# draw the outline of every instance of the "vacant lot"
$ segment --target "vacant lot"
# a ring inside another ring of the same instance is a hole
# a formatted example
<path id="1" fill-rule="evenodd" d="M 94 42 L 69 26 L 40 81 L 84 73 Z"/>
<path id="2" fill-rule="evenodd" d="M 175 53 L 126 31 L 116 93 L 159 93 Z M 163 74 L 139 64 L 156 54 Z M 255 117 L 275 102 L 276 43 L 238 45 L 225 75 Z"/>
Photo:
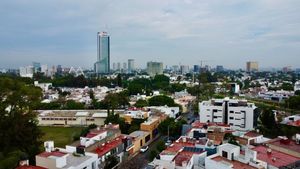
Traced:
<path id="1" fill-rule="evenodd" d="M 64 148 L 66 144 L 69 144 L 73 142 L 73 136 L 76 135 L 80 134 L 80 133 L 83 128 L 79 127 L 48 127 L 40 126 L 40 128 L 44 134 L 42 140 L 45 141 L 51 140 L 54 141 L 54 146 Z"/>

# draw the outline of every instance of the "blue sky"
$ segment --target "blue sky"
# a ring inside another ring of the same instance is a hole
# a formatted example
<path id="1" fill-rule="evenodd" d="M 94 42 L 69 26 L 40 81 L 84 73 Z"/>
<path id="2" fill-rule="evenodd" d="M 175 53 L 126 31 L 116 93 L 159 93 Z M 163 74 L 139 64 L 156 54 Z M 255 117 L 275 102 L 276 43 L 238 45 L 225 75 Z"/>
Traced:
<path id="1" fill-rule="evenodd" d="M 35 61 L 50 65 L 80 66 L 86 68 L 91 68 L 96 59 L 96 35 L 98 31 L 108 31 L 111 37 L 111 62 L 124 62 L 131 58 L 135 59 L 136 63 L 139 67 L 145 67 L 147 61 L 162 61 L 165 65 L 184 64 L 191 65 L 200 64 L 200 60 L 210 60 L 206 63 L 213 66 L 219 64 L 229 68 L 244 68 L 246 60 L 257 60 L 261 67 L 276 67 L 291 66 L 295 68 L 300 67 L 300 0 L 150 0 L 61 0 L 0 0 L 0 68 L 17 67 L 30 64 Z"/>

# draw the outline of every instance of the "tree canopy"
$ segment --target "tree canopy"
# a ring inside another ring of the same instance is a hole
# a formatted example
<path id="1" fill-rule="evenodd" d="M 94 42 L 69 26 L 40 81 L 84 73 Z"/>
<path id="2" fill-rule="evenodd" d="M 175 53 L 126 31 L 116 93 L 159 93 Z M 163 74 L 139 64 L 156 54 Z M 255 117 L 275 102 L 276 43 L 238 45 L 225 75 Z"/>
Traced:
<path id="1" fill-rule="evenodd" d="M 0 166 L 6 168 L 14 168 L 17 163 L 18 163 L 19 159 L 18 155 L 25 154 L 30 158 L 30 162 L 34 162 L 34 157 L 39 151 L 39 147 L 41 143 L 41 139 L 42 133 L 37 126 L 38 123 L 35 112 L 34 114 L 33 109 L 40 101 L 42 96 L 41 89 L 17 80 L 9 78 L 0 78 L 0 145 L 1 143 L 0 152 L 1 156 L 0 157 Z M 11 161 L 8 164 L 7 161 Z"/>

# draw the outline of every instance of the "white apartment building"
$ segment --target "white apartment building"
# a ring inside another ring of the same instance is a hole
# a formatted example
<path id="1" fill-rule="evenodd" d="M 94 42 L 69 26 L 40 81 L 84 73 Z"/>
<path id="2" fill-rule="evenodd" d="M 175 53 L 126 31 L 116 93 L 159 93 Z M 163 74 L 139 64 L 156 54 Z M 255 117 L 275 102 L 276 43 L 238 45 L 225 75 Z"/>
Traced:
<path id="1" fill-rule="evenodd" d="M 39 153 L 41 154 L 36 155 L 36 166 L 43 167 L 50 169 L 97 169 L 98 167 L 98 155 L 93 153 L 85 152 L 85 148 L 83 147 L 76 148 L 76 150 L 69 150 L 61 148 L 54 148 L 54 142 L 52 141 L 48 141 L 44 143 L 45 148 L 45 152 Z"/>
<path id="2" fill-rule="evenodd" d="M 227 144 L 219 145 L 217 154 L 212 155 L 205 158 L 205 168 L 208 169 L 233 169 L 237 168 L 246 169 L 258 169 L 267 168 L 267 163 L 263 161 L 257 159 L 257 152 L 250 149 L 246 149 L 245 153 L 243 154 L 240 153 L 240 147 L 238 146 L 226 143 Z"/>
<path id="3" fill-rule="evenodd" d="M 297 81 L 294 86 L 294 91 L 300 90 L 300 81 Z"/>
<path id="4" fill-rule="evenodd" d="M 226 98 L 224 99 L 213 99 L 208 101 L 204 101 L 200 103 L 199 104 L 199 112 L 200 122 L 203 123 L 211 122 L 222 123 L 230 125 L 234 130 L 243 130 L 241 131 L 253 130 L 257 123 L 257 121 L 258 113 L 255 111 L 256 107 L 254 103 L 250 103 L 245 100 L 239 100 Z"/>

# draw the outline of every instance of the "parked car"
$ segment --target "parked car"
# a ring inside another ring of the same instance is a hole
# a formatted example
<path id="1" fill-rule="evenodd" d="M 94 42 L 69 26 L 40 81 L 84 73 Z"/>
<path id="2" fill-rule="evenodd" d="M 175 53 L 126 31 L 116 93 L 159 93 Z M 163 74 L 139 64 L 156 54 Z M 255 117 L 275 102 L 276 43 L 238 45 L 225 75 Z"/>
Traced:
<path id="1" fill-rule="evenodd" d="M 142 146 L 140 150 L 140 152 L 144 153 L 145 152 L 150 148 L 147 146 Z"/>

